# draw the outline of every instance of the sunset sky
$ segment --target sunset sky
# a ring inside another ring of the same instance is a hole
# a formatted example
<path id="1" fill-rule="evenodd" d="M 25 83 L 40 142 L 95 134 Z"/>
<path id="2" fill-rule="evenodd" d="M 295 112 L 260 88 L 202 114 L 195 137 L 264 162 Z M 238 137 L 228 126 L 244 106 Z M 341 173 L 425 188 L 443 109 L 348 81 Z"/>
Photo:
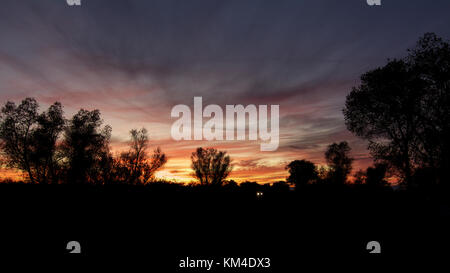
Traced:
<path id="1" fill-rule="evenodd" d="M 105 123 L 112 126 L 112 145 L 114 152 L 126 149 L 129 129 L 147 127 L 151 138 L 151 147 L 160 146 L 169 158 L 165 168 L 157 173 L 159 177 L 181 181 L 192 181 L 189 156 L 198 147 L 214 147 L 228 152 L 235 165 L 231 178 L 241 181 L 269 182 L 286 179 L 285 165 L 295 159 L 305 159 L 324 165 L 323 155 L 327 144 L 347 140 L 352 148 L 352 155 L 355 159 L 354 171 L 372 164 L 364 143 L 346 130 L 342 113 L 345 97 L 358 82 L 361 74 L 385 63 L 388 58 L 403 57 L 406 53 L 425 32 L 434 32 L 446 39 L 450 38 L 450 1 L 419 1 L 383 0 L 380 7 L 368 6 L 365 0 L 328 1 L 298 0 L 289 1 L 271 0 L 186 0 L 182 1 L 124 0 L 83 0 L 80 7 L 69 7 L 64 0 L 2 0 L 0 7 L 0 104 L 9 100 L 19 103 L 25 97 L 35 97 L 44 109 L 56 101 L 61 101 L 68 119 L 81 108 L 100 110 Z M 171 108 L 179 103 L 193 106 L 193 96 L 203 96 L 203 105 L 217 104 L 223 107 L 228 104 L 280 105 L 280 146 L 276 152 L 261 152 L 259 141 L 175 141 L 171 139 L 170 128 L 175 119 L 170 117 Z M 12 175 L 11 171 L 0 170 L 0 176 Z"/>

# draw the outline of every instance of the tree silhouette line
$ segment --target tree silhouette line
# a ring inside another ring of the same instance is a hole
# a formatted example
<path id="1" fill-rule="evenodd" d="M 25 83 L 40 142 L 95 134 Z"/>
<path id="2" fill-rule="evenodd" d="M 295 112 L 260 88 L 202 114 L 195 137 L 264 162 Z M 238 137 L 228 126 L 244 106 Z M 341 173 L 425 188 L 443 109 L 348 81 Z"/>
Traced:
<path id="1" fill-rule="evenodd" d="M 368 142 L 368 149 L 374 160 L 374 166 L 355 172 L 352 183 L 381 187 L 388 185 L 387 178 L 391 175 L 408 188 L 429 187 L 449 187 L 450 149 L 450 44 L 432 33 L 426 33 L 408 53 L 405 58 L 388 60 L 387 64 L 361 75 L 361 84 L 353 88 L 347 97 L 343 111 L 346 125 L 349 131 Z M 19 169 L 26 173 L 28 182 L 44 184 L 79 183 L 144 185 L 156 180 L 153 174 L 167 163 L 167 156 L 157 147 L 150 155 L 148 133 L 145 128 L 130 130 L 129 150 L 113 157 L 110 147 L 111 126 L 103 126 L 99 110 L 90 111 L 81 109 L 71 119 L 65 120 L 61 104 L 56 102 L 43 112 L 39 114 L 37 101 L 33 98 L 26 98 L 18 105 L 9 101 L 2 107 L 0 117 L 0 147 L 4 164 L 9 167 Z M 330 144 L 324 154 L 327 165 L 320 167 L 305 159 L 291 161 L 286 167 L 289 174 L 286 180 L 273 184 L 273 188 L 288 189 L 290 184 L 300 188 L 312 184 L 335 185 L 348 185 L 354 159 L 350 155 L 351 148 L 346 141 Z M 191 154 L 193 174 L 199 185 L 234 187 L 238 184 L 232 180 L 226 180 L 232 170 L 231 160 L 225 151 L 200 147 Z M 254 188 L 256 183 L 246 182 L 240 184 L 242 188 Z"/>
<path id="2" fill-rule="evenodd" d="M 154 173 L 166 163 L 167 159 L 164 153 L 157 147 L 151 157 L 148 152 L 148 134 L 145 128 L 138 130 L 134 129 L 130 131 L 130 137 L 129 150 L 114 157 L 110 149 L 111 128 L 109 125 L 103 126 L 99 110 L 90 111 L 81 109 L 69 120 L 64 118 L 61 104 L 57 102 L 52 105 L 44 112 L 38 113 L 38 102 L 33 98 L 25 98 L 19 106 L 12 102 L 7 102 L 1 111 L 0 120 L 0 147 L 3 154 L 3 163 L 9 167 L 24 171 L 27 175 L 27 180 L 32 183 L 47 184 L 67 183 L 72 184 L 88 183 L 99 184 L 117 183 L 136 184 L 145 184 L 154 179 Z"/>
<path id="3" fill-rule="evenodd" d="M 449 189 L 450 148 L 450 44 L 433 33 L 426 33 L 407 54 L 405 58 L 388 60 L 387 64 L 363 74 L 360 85 L 352 89 L 346 100 L 343 112 L 347 129 L 359 137 L 368 141 L 368 149 L 375 162 L 373 166 L 357 171 L 354 176 L 353 184 L 365 184 L 373 186 L 388 186 L 387 176 L 395 177 L 399 183 L 409 189 L 420 188 Z M 305 160 L 296 160 L 287 165 L 290 175 L 286 181 L 301 186 L 314 183 L 344 184 L 348 183 L 347 178 L 352 169 L 353 159 L 348 156 L 350 148 L 346 142 L 331 144 L 325 154 L 328 168 L 317 168 L 312 162 Z"/>
<path id="4" fill-rule="evenodd" d="M 106 184 L 116 184 L 143 185 L 156 180 L 153 174 L 167 163 L 167 157 L 158 146 L 150 156 L 148 151 L 149 147 L 148 131 L 144 128 L 130 130 L 129 150 L 116 156 L 112 155 L 110 147 L 111 132 L 112 128 L 108 125 L 103 126 L 99 110 L 89 111 L 81 108 L 70 120 L 64 118 L 61 103 L 56 102 L 43 112 L 38 114 L 39 103 L 33 98 L 26 98 L 18 106 L 13 102 L 8 102 L 2 107 L 0 117 L 0 145 L 4 165 L 24 171 L 29 182 L 41 184 L 57 184 L 61 183 L 76 184 L 88 183 L 101 185 Z M 225 152 L 210 148 L 198 148 L 191 156 L 194 175 L 201 185 L 221 185 L 232 169 L 230 157 Z"/>

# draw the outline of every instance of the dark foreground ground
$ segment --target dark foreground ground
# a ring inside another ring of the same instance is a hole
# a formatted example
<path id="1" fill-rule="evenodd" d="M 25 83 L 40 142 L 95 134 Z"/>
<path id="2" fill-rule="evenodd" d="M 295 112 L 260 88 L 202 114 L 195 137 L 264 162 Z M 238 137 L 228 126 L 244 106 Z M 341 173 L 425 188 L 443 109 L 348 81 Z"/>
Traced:
<path id="1" fill-rule="evenodd" d="M 398 192 L 368 189 L 311 188 L 296 192 L 290 191 L 266 191 L 261 199 L 251 190 L 218 190 L 202 188 L 188 188 L 164 186 L 142 187 L 97 187 L 91 186 L 0 184 L 1 227 L 0 234 L 2 256 L 43 256 L 73 263 L 86 261 L 106 263 L 110 266 L 119 263 L 141 264 L 149 269 L 164 269 L 169 272 L 208 271 L 204 269 L 184 269 L 179 267 L 181 259 L 215 259 L 211 272 L 300 272 L 304 265 L 318 258 L 339 257 L 344 263 L 362 259 L 371 262 L 378 262 L 382 259 L 391 259 L 398 262 L 411 262 L 417 257 L 441 256 L 450 254 L 448 247 L 450 230 L 446 220 L 450 218 L 450 207 L 446 193 L 423 194 L 415 192 Z M 228 257 L 241 258 L 270 258 L 269 268 L 256 267 L 225 268 L 223 259 Z M 69 254 L 66 245 L 72 239 L 81 243 L 81 254 Z M 378 241 L 381 245 L 381 254 L 369 254 L 366 245 L 369 241 Z"/>

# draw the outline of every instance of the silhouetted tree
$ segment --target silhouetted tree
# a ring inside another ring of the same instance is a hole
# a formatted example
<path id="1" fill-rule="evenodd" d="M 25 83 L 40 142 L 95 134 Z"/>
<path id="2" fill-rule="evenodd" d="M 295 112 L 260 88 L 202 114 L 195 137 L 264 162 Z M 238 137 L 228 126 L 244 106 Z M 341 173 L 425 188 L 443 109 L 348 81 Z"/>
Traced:
<path id="1" fill-rule="evenodd" d="M 358 184 L 359 185 L 364 184 L 373 187 L 377 187 L 389 185 L 388 184 L 387 180 L 386 182 L 386 177 L 388 169 L 386 164 L 380 163 L 375 163 L 374 166 L 371 166 L 366 169 L 366 171 L 360 170 L 359 171 L 355 173 L 354 178 L 355 176 L 354 184 Z"/>
<path id="2" fill-rule="evenodd" d="M 227 180 L 229 181 L 224 181 L 223 184 L 223 186 L 229 189 L 230 189 L 234 190 L 238 188 L 238 185 L 236 181 L 232 180 Z"/>
<path id="3" fill-rule="evenodd" d="M 229 175 L 232 169 L 231 161 L 229 156 L 223 151 L 218 151 L 213 148 L 202 149 L 201 147 L 191 154 L 192 168 L 194 171 L 194 176 L 197 178 L 201 185 L 216 185 L 220 186 L 228 175 Z"/>
<path id="4" fill-rule="evenodd" d="M 122 153 L 116 162 L 114 171 L 117 179 L 121 182 L 131 184 L 145 184 L 152 180 L 155 172 L 163 166 L 167 161 L 166 155 L 162 153 L 159 147 L 155 149 L 153 154 L 150 158 L 147 151 L 148 147 L 148 134 L 146 129 L 142 128 L 141 130 L 134 129 L 130 131 L 131 138 L 129 151 Z"/>
<path id="5" fill-rule="evenodd" d="M 38 112 L 39 105 L 34 98 L 27 98 L 22 101 L 20 105 L 16 106 L 14 102 L 7 102 L 1 111 L 0 118 L 0 147 L 4 155 L 4 160 L 7 166 L 17 168 L 26 172 L 30 181 L 40 183 L 58 182 L 58 176 L 59 170 L 58 163 L 59 159 L 56 150 L 56 143 L 65 123 L 61 104 L 57 102 L 50 106 L 47 111 L 40 114 Z"/>
<path id="6" fill-rule="evenodd" d="M 99 110 L 89 111 L 82 109 L 73 116 L 64 132 L 64 140 L 62 148 L 67 171 L 67 181 L 70 183 L 84 183 L 86 182 L 101 183 L 102 172 L 100 162 L 104 161 L 106 157 L 110 156 L 109 149 L 109 141 L 111 134 L 111 126 L 106 126 L 101 128 L 102 122 Z"/>
<path id="7" fill-rule="evenodd" d="M 328 172 L 328 178 L 332 183 L 337 184 L 343 184 L 347 182 L 347 177 L 350 173 L 352 169 L 353 158 L 349 157 L 349 152 L 350 154 L 351 149 L 346 141 L 329 145 L 327 150 L 325 153 L 325 157 L 330 169 Z"/>
<path id="8" fill-rule="evenodd" d="M 271 186 L 271 189 L 275 191 L 282 192 L 290 191 L 289 190 L 290 188 L 288 183 L 284 181 L 276 181 L 278 182 L 274 182 Z"/>
<path id="9" fill-rule="evenodd" d="M 312 162 L 305 160 L 295 160 L 291 162 L 285 167 L 289 173 L 289 177 L 287 178 L 287 182 L 298 187 L 305 185 L 317 179 L 318 177 L 318 173 L 316 167 Z"/>
<path id="10" fill-rule="evenodd" d="M 248 192 L 254 192 L 258 191 L 262 189 L 262 185 L 256 182 L 246 181 L 244 182 L 242 182 L 239 186 L 241 190 Z"/>
<path id="11" fill-rule="evenodd" d="M 372 167 L 368 167 L 366 171 L 366 179 L 365 184 L 366 184 L 370 186 L 383 186 L 387 185 L 387 181 L 385 180 L 387 171 L 387 164 L 377 163 Z"/>
<path id="12" fill-rule="evenodd" d="M 450 99 L 450 48 L 449 43 L 431 33 L 427 33 L 418 42 L 415 48 L 411 50 L 406 58 L 390 60 L 385 66 L 368 72 L 361 76 L 361 83 L 358 87 L 354 87 L 347 97 L 344 113 L 347 128 L 356 135 L 369 141 L 369 149 L 376 161 L 388 163 L 398 174 L 404 183 L 410 184 L 415 170 L 419 167 L 429 167 L 437 173 L 437 179 L 441 181 L 449 181 L 450 155 Z"/>

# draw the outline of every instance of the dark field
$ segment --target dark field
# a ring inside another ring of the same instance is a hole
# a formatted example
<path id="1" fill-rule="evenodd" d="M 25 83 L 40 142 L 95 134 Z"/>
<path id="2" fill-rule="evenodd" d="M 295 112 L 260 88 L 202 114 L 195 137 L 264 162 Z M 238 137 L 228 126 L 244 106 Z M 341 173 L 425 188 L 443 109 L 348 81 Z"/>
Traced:
<path id="1" fill-rule="evenodd" d="M 394 191 L 385 188 L 373 189 L 362 186 L 329 187 L 313 186 L 297 191 L 266 189 L 262 198 L 258 198 L 254 189 L 234 189 L 203 187 L 186 187 L 167 184 L 152 184 L 148 186 L 117 186 L 0 184 L 0 199 L 2 209 L 1 250 L 8 255 L 57 257 L 69 259 L 99 261 L 106 258 L 109 265 L 129 260 L 146 264 L 148 268 L 162 268 L 179 271 L 179 260 L 186 258 L 204 258 L 221 260 L 225 257 L 267 257 L 271 259 L 271 268 L 241 269 L 246 272 L 279 272 L 283 269 L 301 268 L 313 258 L 322 257 L 342 257 L 350 260 L 363 258 L 369 260 L 392 259 L 398 262 L 403 261 L 397 257 L 415 257 L 446 254 L 450 251 L 444 248 L 449 241 L 447 221 L 450 214 L 449 204 L 443 192 L 423 194 L 412 191 Z M 381 254 L 369 254 L 365 244 L 373 240 L 380 241 L 382 250 Z M 66 243 L 73 240 L 80 241 L 82 254 L 68 254 Z M 238 270 L 215 267 L 213 271 L 234 272 Z"/>

